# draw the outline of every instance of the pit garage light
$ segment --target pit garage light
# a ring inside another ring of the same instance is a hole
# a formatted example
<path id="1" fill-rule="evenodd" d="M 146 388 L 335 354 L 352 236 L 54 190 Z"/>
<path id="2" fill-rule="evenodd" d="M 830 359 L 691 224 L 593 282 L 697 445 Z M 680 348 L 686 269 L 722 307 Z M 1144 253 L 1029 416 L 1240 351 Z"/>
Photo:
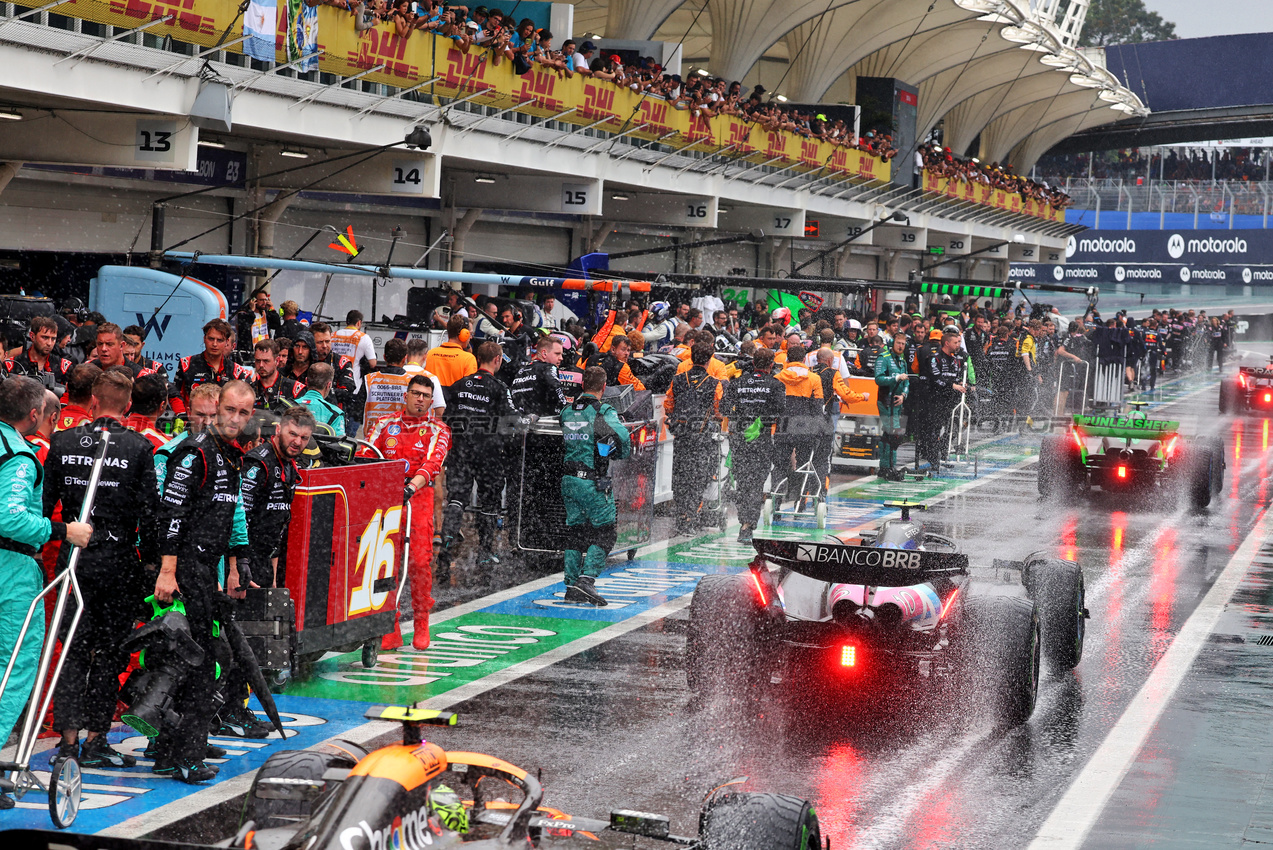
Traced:
<path id="1" fill-rule="evenodd" d="M 292 149 L 284 149 L 280 151 L 280 156 L 284 157 L 302 159 L 309 159 L 309 154 L 303 151 Z"/>
<path id="2" fill-rule="evenodd" d="M 780 102 L 784 103 L 788 100 L 786 96 L 780 94 L 776 96 L 776 99 Z"/>
<path id="3" fill-rule="evenodd" d="M 630 200 L 630 196 L 623 194 L 614 194 L 610 197 L 614 200 L 619 201 L 626 201 Z"/>
<path id="4" fill-rule="evenodd" d="M 220 142 L 209 140 L 205 140 L 201 139 L 198 143 L 198 147 L 221 149 L 226 148 L 224 144 Z"/>
<path id="5" fill-rule="evenodd" d="M 699 76 L 706 77 L 711 75 L 708 70 L 704 68 L 699 68 L 696 72 Z"/>
<path id="6" fill-rule="evenodd" d="M 856 666 L 856 646 L 847 644 L 842 647 L 840 658 L 840 663 L 842 667 L 852 668 Z"/>
<path id="7" fill-rule="evenodd" d="M 481 184 L 495 184 L 496 182 L 495 178 L 485 177 L 476 177 L 474 182 Z"/>
<path id="8" fill-rule="evenodd" d="M 1127 479 L 1127 467 L 1123 465 L 1117 466 L 1117 475 L 1119 479 Z"/>
<path id="9" fill-rule="evenodd" d="M 0 119 L 14 120 L 17 121 L 23 120 L 23 115 L 16 110 L 10 109 L 0 109 Z"/>

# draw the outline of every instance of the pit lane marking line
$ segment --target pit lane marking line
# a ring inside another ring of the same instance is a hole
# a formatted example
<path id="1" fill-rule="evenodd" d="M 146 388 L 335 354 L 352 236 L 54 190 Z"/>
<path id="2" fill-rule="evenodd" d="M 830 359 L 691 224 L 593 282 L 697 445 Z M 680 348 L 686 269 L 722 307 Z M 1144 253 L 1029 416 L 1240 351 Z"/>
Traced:
<path id="1" fill-rule="evenodd" d="M 1174 639 L 1132 701 L 1045 821 L 1029 846 L 1030 850 L 1052 850 L 1081 847 L 1128 771 L 1216 625 L 1237 588 L 1245 577 L 1266 537 L 1268 511 L 1264 508 L 1253 528 Z"/>
<path id="2" fill-rule="evenodd" d="M 556 648 L 536 657 L 506 668 L 422 702 L 420 707 L 444 709 L 526 676 L 688 607 L 693 596 L 691 592 Z M 98 833 L 102 836 L 127 838 L 146 834 L 213 806 L 247 793 L 257 772 L 252 770 L 173 801 L 148 812 L 132 817 Z M 363 745 L 395 730 L 399 724 L 386 721 L 370 721 L 326 740 L 317 746 L 342 739 Z M 529 585 L 541 585 L 540 580 Z"/>

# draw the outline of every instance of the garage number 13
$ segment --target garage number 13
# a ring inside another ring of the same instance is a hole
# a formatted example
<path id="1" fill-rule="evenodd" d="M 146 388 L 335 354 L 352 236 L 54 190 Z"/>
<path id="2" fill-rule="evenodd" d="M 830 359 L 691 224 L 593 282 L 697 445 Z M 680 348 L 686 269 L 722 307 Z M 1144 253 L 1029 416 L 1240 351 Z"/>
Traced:
<path id="1" fill-rule="evenodd" d="M 360 536 L 358 552 L 354 573 L 357 583 L 350 592 L 348 615 L 353 616 L 381 608 L 392 588 L 393 582 L 378 582 L 383 578 L 390 578 L 394 575 L 395 561 L 395 547 L 393 536 L 400 530 L 401 507 L 392 507 L 385 511 L 376 511 Z M 377 590 L 378 584 L 386 589 Z"/>

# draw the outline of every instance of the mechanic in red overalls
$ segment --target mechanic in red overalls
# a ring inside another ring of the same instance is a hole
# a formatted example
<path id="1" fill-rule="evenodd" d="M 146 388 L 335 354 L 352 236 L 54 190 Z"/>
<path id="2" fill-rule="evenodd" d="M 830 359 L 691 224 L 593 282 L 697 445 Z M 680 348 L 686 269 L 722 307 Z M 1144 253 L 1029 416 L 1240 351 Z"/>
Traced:
<path id="1" fill-rule="evenodd" d="M 402 413 L 380 419 L 371 441 L 387 458 L 405 460 L 404 505 L 410 501 L 411 517 L 409 565 L 414 622 L 413 647 L 421 651 L 429 647 L 428 614 L 434 603 L 431 595 L 434 522 L 434 480 L 441 470 L 451 442 L 451 430 L 439 420 L 428 418 L 433 399 L 433 384 L 430 378 L 422 374 L 413 377 L 407 386 Z M 402 646 L 401 632 L 395 616 L 395 630 L 382 638 L 382 648 L 390 651 Z"/>

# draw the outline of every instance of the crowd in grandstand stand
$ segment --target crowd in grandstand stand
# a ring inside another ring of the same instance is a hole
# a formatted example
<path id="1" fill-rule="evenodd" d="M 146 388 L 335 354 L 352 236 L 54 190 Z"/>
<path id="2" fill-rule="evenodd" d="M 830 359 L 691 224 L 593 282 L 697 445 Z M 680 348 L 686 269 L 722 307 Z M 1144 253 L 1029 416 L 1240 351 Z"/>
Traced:
<path id="1" fill-rule="evenodd" d="M 1089 154 L 1052 155 L 1041 158 L 1036 167 L 1036 174 L 1053 183 L 1062 183 L 1068 178 L 1120 179 L 1131 182 L 1141 180 L 1196 181 L 1227 180 L 1256 182 L 1266 180 L 1273 150 L 1266 148 L 1225 148 L 1221 150 L 1204 148 L 1171 148 L 1164 154 L 1162 150 L 1127 149 Z"/>
<path id="2" fill-rule="evenodd" d="M 591 41 L 566 40 L 556 47 L 554 34 L 525 17 L 518 21 L 502 10 L 437 3 L 432 0 L 321 0 L 324 4 L 347 10 L 353 15 L 355 29 L 361 32 L 383 22 L 392 24 L 398 36 L 405 39 L 420 30 L 453 40 L 458 49 L 467 52 L 474 48 L 488 50 L 493 66 L 510 61 L 518 74 L 527 73 L 537 66 L 555 71 L 560 77 L 588 76 L 673 104 L 674 108 L 691 111 L 702 117 L 730 115 L 748 118 L 769 131 L 783 130 L 873 154 L 887 161 L 897 154 L 891 135 L 871 131 L 856 137 L 852 126 L 823 114 L 787 108 L 769 98 L 761 84 L 745 95 L 741 82 L 712 77 L 700 72 L 687 77 L 670 73 L 651 57 L 640 57 L 632 64 L 616 53 L 606 55 Z"/>
<path id="3" fill-rule="evenodd" d="M 1033 200 L 1047 203 L 1055 208 L 1062 209 L 1070 205 L 1072 199 L 1068 195 L 1044 182 L 1038 182 L 1013 173 L 1012 164 L 984 163 L 975 158 L 958 157 L 948 147 L 944 148 L 936 141 L 920 147 L 919 154 L 926 170 L 944 178 L 957 179 L 965 183 L 977 183 L 1019 194 L 1023 200 Z"/>

